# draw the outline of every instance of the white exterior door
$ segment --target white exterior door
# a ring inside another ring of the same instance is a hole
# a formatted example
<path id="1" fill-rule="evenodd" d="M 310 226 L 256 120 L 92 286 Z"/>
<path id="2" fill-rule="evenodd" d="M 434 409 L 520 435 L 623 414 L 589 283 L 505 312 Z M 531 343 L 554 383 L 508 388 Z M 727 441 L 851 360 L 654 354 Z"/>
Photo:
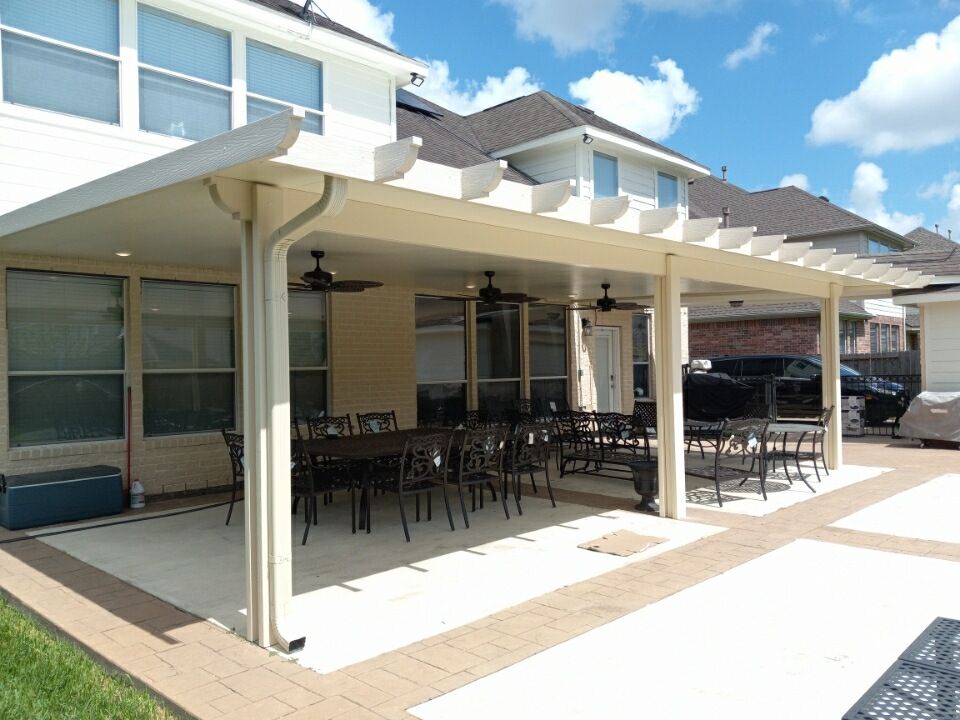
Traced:
<path id="1" fill-rule="evenodd" d="M 618 328 L 596 327 L 594 333 L 595 356 L 594 363 L 594 379 L 596 390 L 596 411 L 601 412 L 620 412 L 621 407 L 620 396 L 620 334 Z"/>

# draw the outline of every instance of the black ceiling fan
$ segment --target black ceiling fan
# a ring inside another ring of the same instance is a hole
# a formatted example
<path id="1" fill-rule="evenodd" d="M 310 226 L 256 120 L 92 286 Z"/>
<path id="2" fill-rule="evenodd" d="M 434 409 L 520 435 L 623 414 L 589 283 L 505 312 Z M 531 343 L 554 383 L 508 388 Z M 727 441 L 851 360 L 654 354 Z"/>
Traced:
<path id="1" fill-rule="evenodd" d="M 601 312 L 609 312 L 613 310 L 632 311 L 648 309 L 648 306 L 634 302 L 621 302 L 609 296 L 610 283 L 602 283 L 603 296 L 597 299 L 594 304 L 585 306 L 581 305 L 573 306 L 568 309 L 572 311 L 581 310 L 595 310 Z"/>
<path id="2" fill-rule="evenodd" d="M 309 254 L 317 261 L 314 269 L 305 273 L 301 276 L 303 283 L 289 283 L 290 289 L 324 292 L 357 293 L 369 289 L 383 286 L 383 282 L 362 280 L 334 280 L 334 274 L 320 268 L 320 261 L 326 254 L 321 250 L 314 250 Z"/>
<path id="3" fill-rule="evenodd" d="M 530 296 L 524 293 L 507 293 L 494 286 L 493 279 L 495 275 L 495 271 L 485 271 L 484 274 L 488 281 L 487 285 L 479 290 L 477 296 L 452 296 L 447 299 L 471 302 L 476 302 L 489 305 L 494 305 L 498 303 L 508 303 L 513 304 L 522 303 L 537 302 L 541 298 Z"/>

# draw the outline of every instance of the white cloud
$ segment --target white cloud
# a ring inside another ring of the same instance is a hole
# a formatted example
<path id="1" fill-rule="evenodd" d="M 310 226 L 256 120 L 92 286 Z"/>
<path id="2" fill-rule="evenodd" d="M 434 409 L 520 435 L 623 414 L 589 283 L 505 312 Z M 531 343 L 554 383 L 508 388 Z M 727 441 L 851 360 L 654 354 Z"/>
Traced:
<path id="1" fill-rule="evenodd" d="M 951 187 L 950 198 L 947 207 L 947 215 L 941 223 L 941 231 L 945 236 L 948 230 L 952 230 L 952 237 L 955 239 L 960 239 L 960 182 Z"/>
<path id="2" fill-rule="evenodd" d="M 368 0 L 337 0 L 333 2 L 326 0 L 321 0 L 314 5 L 319 6 L 332 20 L 345 26 L 378 42 L 394 47 L 392 36 L 394 28 L 394 15 L 390 12 L 385 12 Z M 293 0 L 302 6 L 304 0 Z"/>
<path id="3" fill-rule="evenodd" d="M 960 171 L 953 170 L 948 172 L 938 181 L 933 182 L 921 189 L 918 193 L 919 197 L 925 199 L 946 198 L 950 195 L 954 185 L 960 182 Z"/>
<path id="4" fill-rule="evenodd" d="M 910 46 L 887 53 L 873 63 L 858 88 L 842 98 L 822 101 L 812 114 L 812 125 L 807 137 L 814 144 L 844 143 L 858 147 L 868 154 L 876 155 L 893 150 L 920 150 L 960 140 L 960 114 L 954 111 L 960 104 L 960 15 L 938 33 L 928 33 L 921 36 Z"/>
<path id="5" fill-rule="evenodd" d="M 515 16 L 516 28 L 520 37 L 529 40 L 548 40 L 559 55 L 567 55 L 591 49 L 604 54 L 610 53 L 622 31 L 632 6 L 651 12 L 675 12 L 695 15 L 732 8 L 739 4 L 740 0 L 492 0 L 511 10 Z"/>
<path id="6" fill-rule="evenodd" d="M 511 69 L 502 77 L 489 76 L 481 83 L 470 81 L 463 81 L 451 77 L 448 62 L 434 60 L 429 63 L 428 77 L 422 87 L 416 89 L 417 93 L 435 102 L 460 114 L 469 114 L 523 95 L 538 91 L 540 87 L 525 68 L 517 66 Z"/>
<path id="7" fill-rule="evenodd" d="M 828 32 L 818 32 L 811 36 L 810 40 L 811 44 L 816 45 L 820 45 L 828 41 L 831 37 Z"/>
<path id="8" fill-rule="evenodd" d="M 785 175 L 781 180 L 779 186 L 780 188 L 794 186 L 805 191 L 809 191 L 809 179 L 807 175 L 800 173 Z"/>
<path id="9" fill-rule="evenodd" d="M 654 78 L 633 75 L 607 69 L 599 70 L 590 75 L 569 84 L 569 93 L 599 115 L 655 140 L 663 140 L 675 132 L 684 117 L 697 111 L 699 95 L 696 89 L 686 82 L 683 70 L 671 59 L 653 62 L 659 76 Z"/>
<path id="10" fill-rule="evenodd" d="M 762 55 L 773 51 L 767 40 L 779 31 L 779 27 L 775 24 L 770 22 L 762 22 L 756 27 L 745 45 L 729 53 L 724 60 L 725 67 L 732 70 L 740 66 L 744 61 L 757 59 Z"/>
<path id="11" fill-rule="evenodd" d="M 851 206 L 850 210 L 877 224 L 902 234 L 923 225 L 924 217 L 923 213 L 913 214 L 906 214 L 898 211 L 890 212 L 885 207 L 883 197 L 888 188 L 888 182 L 879 166 L 870 162 L 862 162 L 855 169 L 850 197 Z"/>

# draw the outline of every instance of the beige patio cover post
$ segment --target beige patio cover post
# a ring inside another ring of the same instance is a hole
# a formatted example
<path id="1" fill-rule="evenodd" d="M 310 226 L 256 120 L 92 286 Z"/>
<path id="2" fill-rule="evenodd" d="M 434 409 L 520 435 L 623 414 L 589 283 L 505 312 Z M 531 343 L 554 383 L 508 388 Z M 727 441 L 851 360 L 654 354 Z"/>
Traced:
<path id="1" fill-rule="evenodd" d="M 825 463 L 828 468 L 833 469 L 839 468 L 843 464 L 842 447 L 842 424 L 840 416 L 840 403 L 841 395 L 840 372 L 839 311 L 842 288 L 839 284 L 833 283 L 829 285 L 829 297 L 821 299 L 820 339 L 823 373 L 822 381 L 823 407 L 835 407 L 835 413 L 824 442 Z"/>
<path id="2" fill-rule="evenodd" d="M 657 425 L 658 467 L 660 510 L 661 516 L 679 519 L 685 518 L 686 512 L 684 439 L 683 425 L 681 307 L 680 277 L 676 267 L 676 256 L 666 255 L 666 273 L 657 279 L 654 301 L 656 348 Z"/>

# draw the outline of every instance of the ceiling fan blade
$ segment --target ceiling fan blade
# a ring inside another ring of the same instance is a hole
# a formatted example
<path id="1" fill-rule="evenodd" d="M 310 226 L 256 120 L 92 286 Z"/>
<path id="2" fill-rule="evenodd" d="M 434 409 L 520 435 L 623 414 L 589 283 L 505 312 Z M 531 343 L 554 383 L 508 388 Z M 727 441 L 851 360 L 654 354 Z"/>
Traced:
<path id="1" fill-rule="evenodd" d="M 533 300 L 537 300 L 540 298 L 532 298 L 524 293 L 502 293 L 498 300 L 499 302 L 510 303 L 522 303 L 529 302 Z"/>
<path id="2" fill-rule="evenodd" d="M 581 306 L 567 306 L 566 309 L 568 312 L 583 311 L 594 311 L 598 310 L 597 306 L 593 305 Z"/>
<path id="3" fill-rule="evenodd" d="M 622 303 L 618 302 L 614 309 L 621 310 L 639 310 L 648 309 L 649 306 L 634 302 L 624 302 Z"/>
<path id="4" fill-rule="evenodd" d="M 298 283 L 288 282 L 288 289 L 298 291 L 310 291 L 314 290 L 314 287 L 306 283 Z"/>
<path id="5" fill-rule="evenodd" d="M 335 292 L 361 292 L 367 289 L 379 288 L 383 286 L 383 282 L 360 280 L 343 280 L 330 283 L 328 290 Z"/>

